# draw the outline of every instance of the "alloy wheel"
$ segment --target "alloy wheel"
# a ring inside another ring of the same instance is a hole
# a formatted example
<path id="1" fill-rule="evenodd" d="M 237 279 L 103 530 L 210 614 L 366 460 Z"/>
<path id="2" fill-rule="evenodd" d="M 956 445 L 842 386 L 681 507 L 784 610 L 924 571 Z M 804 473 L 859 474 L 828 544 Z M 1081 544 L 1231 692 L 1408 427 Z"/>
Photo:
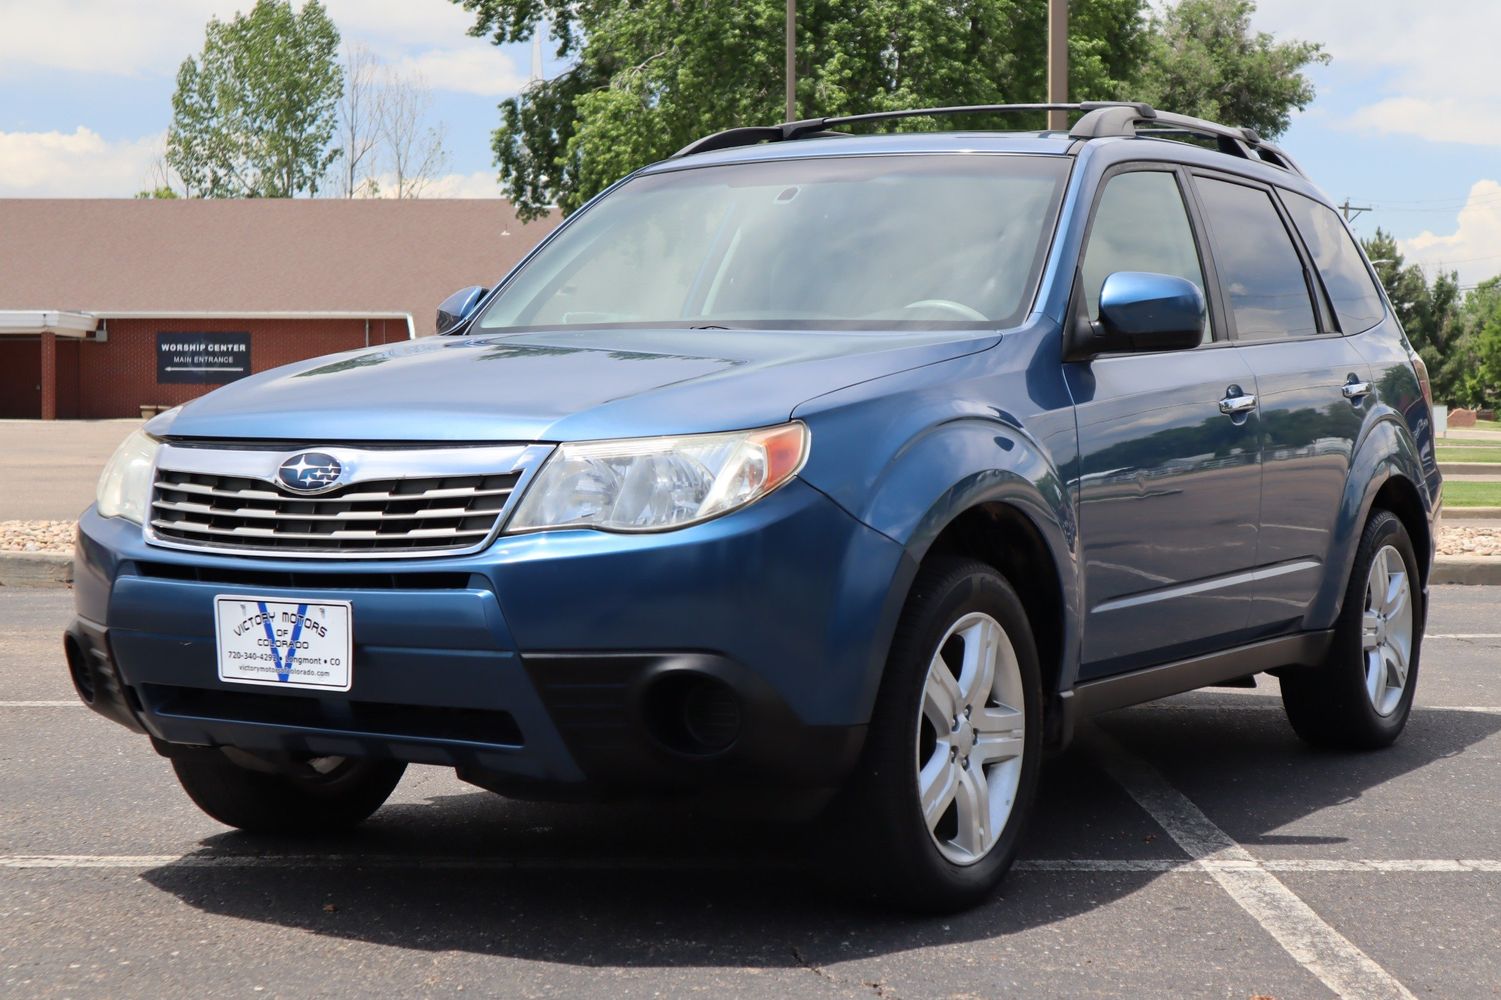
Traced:
<path id="1" fill-rule="evenodd" d="M 966 866 L 981 861 L 998 842 L 1014 807 L 1021 778 L 1026 724 L 1023 680 L 1015 651 L 1002 626 L 989 615 L 977 612 L 962 616 L 947 630 L 932 656 L 924 686 L 917 730 L 916 762 L 919 802 L 926 827 L 945 859 Z"/>
<path id="2" fill-rule="evenodd" d="M 1409 575 L 1403 558 L 1395 547 L 1386 544 L 1375 554 L 1367 578 L 1362 626 L 1362 648 L 1365 664 L 1365 690 L 1375 711 L 1382 716 L 1389 716 L 1398 709 L 1407 686 L 1413 645 L 1413 605 Z"/>

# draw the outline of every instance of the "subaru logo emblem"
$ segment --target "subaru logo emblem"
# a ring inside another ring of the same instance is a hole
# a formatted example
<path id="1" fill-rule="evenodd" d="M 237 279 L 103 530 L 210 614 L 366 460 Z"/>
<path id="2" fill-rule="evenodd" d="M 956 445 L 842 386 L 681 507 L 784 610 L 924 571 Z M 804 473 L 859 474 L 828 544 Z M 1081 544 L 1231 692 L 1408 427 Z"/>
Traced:
<path id="1" fill-rule="evenodd" d="M 327 492 L 340 486 L 344 468 L 334 456 L 321 452 L 303 452 L 289 458 L 278 468 L 277 479 L 283 488 L 296 493 L 311 494 Z"/>

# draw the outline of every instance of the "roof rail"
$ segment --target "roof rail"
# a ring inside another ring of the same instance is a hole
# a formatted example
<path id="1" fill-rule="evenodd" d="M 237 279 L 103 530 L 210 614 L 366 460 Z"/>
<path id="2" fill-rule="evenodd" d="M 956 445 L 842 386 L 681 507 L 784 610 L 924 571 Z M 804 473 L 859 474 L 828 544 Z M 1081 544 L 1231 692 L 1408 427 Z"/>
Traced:
<path id="1" fill-rule="evenodd" d="M 1157 111 L 1145 105 L 1118 105 L 1089 110 L 1070 130 L 1070 137 L 1084 140 L 1103 137 L 1162 136 L 1192 135 L 1212 138 L 1221 152 L 1258 162 L 1265 162 L 1300 176 L 1307 176 L 1281 148 L 1261 138 L 1255 130 L 1247 127 L 1229 126 L 1196 117 Z"/>
<path id="2" fill-rule="evenodd" d="M 698 139 L 671 155 L 674 159 L 698 153 L 757 144 L 819 137 L 847 135 L 833 130 L 846 125 L 918 117 L 1051 111 L 1078 111 L 1084 113 L 1068 133 L 1072 138 L 1085 140 L 1093 138 L 1176 135 L 1195 135 L 1214 139 L 1220 151 L 1249 160 L 1268 163 L 1300 176 L 1307 176 L 1281 148 L 1262 139 L 1255 130 L 1157 110 L 1141 102 L 1084 102 L 1080 103 L 1002 104 L 906 109 L 787 122 L 772 126 L 752 126 L 728 129 Z"/>
<path id="3" fill-rule="evenodd" d="M 1139 117 L 1149 117 L 1156 113 L 1147 104 L 1116 102 L 1086 102 L 1070 104 L 1057 103 L 977 105 L 894 110 L 846 116 L 809 119 L 772 126 L 753 126 L 728 129 L 696 140 L 674 153 L 671 159 L 704 152 L 755 144 L 843 134 L 830 130 L 846 125 L 903 118 L 985 113 L 1021 113 L 1059 110 L 1091 113 L 1117 108 L 1129 109 Z"/>

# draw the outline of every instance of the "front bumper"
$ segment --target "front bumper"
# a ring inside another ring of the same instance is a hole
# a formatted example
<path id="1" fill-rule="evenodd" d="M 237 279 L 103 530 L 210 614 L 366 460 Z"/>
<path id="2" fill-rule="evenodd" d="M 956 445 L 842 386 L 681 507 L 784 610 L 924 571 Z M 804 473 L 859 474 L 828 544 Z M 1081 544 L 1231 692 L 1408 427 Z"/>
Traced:
<path id="1" fill-rule="evenodd" d="M 630 536 L 578 530 L 503 537 L 483 553 L 460 558 L 348 561 L 211 556 L 148 546 L 137 525 L 87 512 L 80 524 L 75 571 L 78 616 L 65 639 L 80 692 L 101 714 L 150 734 L 160 747 L 226 745 L 263 753 L 384 757 L 452 766 L 485 785 L 674 785 L 723 778 L 770 784 L 827 784 L 838 780 L 857 755 L 888 645 L 906 561 L 900 546 L 856 521 L 817 491 L 796 479 L 763 501 L 727 517 L 670 533 Z M 346 696 L 219 682 L 214 644 L 213 597 L 245 592 L 273 599 L 348 600 L 354 605 L 354 683 Z M 666 691 L 687 676 L 730 694 L 740 717 L 728 747 L 684 745 L 659 725 Z"/>

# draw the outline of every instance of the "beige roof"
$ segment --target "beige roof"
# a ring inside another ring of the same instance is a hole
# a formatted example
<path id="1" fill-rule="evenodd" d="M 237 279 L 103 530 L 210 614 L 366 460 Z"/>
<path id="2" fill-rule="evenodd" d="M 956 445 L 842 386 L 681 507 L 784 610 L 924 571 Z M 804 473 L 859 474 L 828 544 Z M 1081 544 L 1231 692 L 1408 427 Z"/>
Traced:
<path id="1" fill-rule="evenodd" d="M 0 310 L 72 310 L 108 317 L 124 313 L 179 314 L 312 313 L 411 314 L 418 335 L 433 333 L 435 306 L 451 292 L 470 284 L 494 285 L 555 223 L 552 218 L 524 225 L 517 221 L 508 201 L 495 199 L 340 200 L 330 199 L 222 200 L 0 199 Z"/>

